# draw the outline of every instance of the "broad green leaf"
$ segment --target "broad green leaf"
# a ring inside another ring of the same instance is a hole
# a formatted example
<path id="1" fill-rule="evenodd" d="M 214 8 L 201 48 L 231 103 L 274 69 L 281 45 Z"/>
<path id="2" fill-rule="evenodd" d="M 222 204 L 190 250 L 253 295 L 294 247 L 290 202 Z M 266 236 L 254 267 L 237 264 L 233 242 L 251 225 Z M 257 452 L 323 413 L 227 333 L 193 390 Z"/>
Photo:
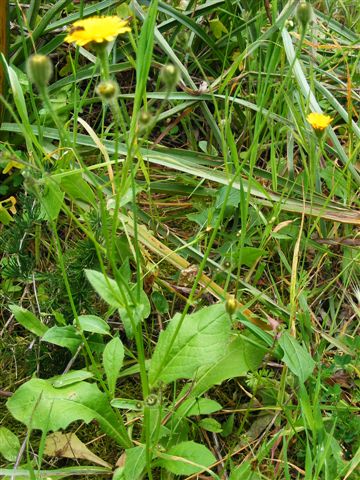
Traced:
<path id="1" fill-rule="evenodd" d="M 242 247 L 237 250 L 233 256 L 234 263 L 241 260 L 241 264 L 250 267 L 261 257 L 265 255 L 266 255 L 266 251 L 264 249 L 252 247 Z"/>
<path id="2" fill-rule="evenodd" d="M 83 178 L 81 174 L 76 172 L 71 171 L 71 175 L 66 175 L 61 178 L 61 187 L 64 192 L 68 194 L 71 198 L 85 202 L 94 205 L 96 201 L 95 195 L 92 190 L 88 184 Z"/>
<path id="3" fill-rule="evenodd" d="M 160 314 L 164 314 L 168 312 L 169 310 L 169 306 L 168 302 L 164 296 L 159 292 L 158 291 L 154 291 L 151 295 L 151 299 L 156 309 Z"/>
<path id="4" fill-rule="evenodd" d="M 196 371 L 205 365 L 214 365 L 221 357 L 228 346 L 230 334 L 230 321 L 223 304 L 217 304 L 202 309 L 195 313 L 187 315 L 182 319 L 181 314 L 174 315 L 165 331 L 161 332 L 151 361 L 149 373 L 149 380 L 152 387 L 160 381 L 168 383 L 179 378 L 192 378 Z"/>
<path id="5" fill-rule="evenodd" d="M 222 383 L 226 379 L 234 378 L 246 375 L 249 372 L 259 367 L 267 348 L 260 348 L 251 343 L 244 337 L 236 337 L 224 351 L 222 357 L 213 365 L 202 367 L 196 375 L 195 384 L 191 392 L 191 396 L 197 396 L 201 395 L 214 385 Z"/>
<path id="6" fill-rule="evenodd" d="M 121 368 L 122 368 L 124 356 L 124 348 L 122 343 L 119 338 L 115 337 L 107 344 L 104 350 L 103 355 L 103 364 L 107 379 L 109 389 L 111 396 L 114 396 L 116 383 Z"/>
<path id="7" fill-rule="evenodd" d="M 134 304 L 129 297 L 128 302 L 127 308 L 122 307 L 118 309 L 121 320 L 124 326 L 127 337 L 131 339 L 134 335 L 133 326 L 133 322 L 136 326 L 151 314 L 151 306 L 148 298 L 145 292 L 142 290 L 140 293 L 140 301 L 136 304 Z M 132 285 L 133 290 L 135 290 L 135 285 Z M 132 319 L 129 314 L 130 310 Z"/>
<path id="8" fill-rule="evenodd" d="M 18 438 L 15 434 L 5 427 L 0 426 L 0 453 L 6 460 L 13 463 L 16 459 L 20 449 L 20 442 Z"/>
<path id="9" fill-rule="evenodd" d="M 222 409 L 222 406 L 217 402 L 213 400 L 206 398 L 189 398 L 184 401 L 176 411 L 176 415 L 184 416 L 188 417 L 198 415 L 208 415 Z"/>
<path id="10" fill-rule="evenodd" d="M 60 388 L 74 384 L 79 382 L 93 377 L 93 373 L 89 372 L 85 370 L 73 370 L 61 375 L 56 376 L 49 379 L 49 382 L 56 388 Z"/>
<path id="11" fill-rule="evenodd" d="M 9 307 L 12 313 L 15 317 L 18 323 L 19 323 L 25 328 L 37 336 L 42 337 L 46 333 L 48 329 L 33 313 L 26 309 L 15 305 L 10 305 Z"/>
<path id="12" fill-rule="evenodd" d="M 64 198 L 64 194 L 61 190 L 59 186 L 53 181 L 46 179 L 44 192 L 41 197 L 41 212 L 40 214 L 41 218 L 48 220 L 56 220 L 60 212 L 63 202 Z"/>
<path id="13" fill-rule="evenodd" d="M 43 337 L 42 340 L 56 345 L 68 348 L 74 354 L 80 345 L 82 341 L 80 333 L 72 326 L 68 326 L 60 327 L 54 326 L 48 330 Z"/>
<path id="14" fill-rule="evenodd" d="M 279 343 L 282 349 L 283 349 L 284 355 L 282 359 L 286 365 L 287 365 L 294 375 L 296 375 L 301 383 L 305 382 L 312 373 L 315 366 L 315 362 L 305 348 L 299 344 L 295 338 L 290 335 L 288 331 L 284 331 L 279 339 Z"/>
<path id="15" fill-rule="evenodd" d="M 124 478 L 123 467 L 118 467 L 120 468 L 116 468 L 113 473 L 112 480 L 124 480 Z"/>
<path id="16" fill-rule="evenodd" d="M 239 467 L 234 469 L 231 473 L 229 479 L 230 480 L 260 480 L 260 479 L 259 475 L 255 472 L 253 471 L 251 462 L 249 461 L 244 461 Z"/>
<path id="17" fill-rule="evenodd" d="M 126 480 L 139 480 L 142 473 L 146 466 L 146 452 L 145 447 L 140 445 L 126 450 L 126 458 L 124 470 L 124 475 Z"/>
<path id="18" fill-rule="evenodd" d="M 110 335 L 110 328 L 108 324 L 104 320 L 97 316 L 93 315 L 79 315 L 78 319 L 82 329 L 87 332 L 97 333 L 104 335 Z"/>
<path id="19" fill-rule="evenodd" d="M 224 24 L 220 21 L 218 17 L 211 20 L 210 21 L 210 28 L 212 32 L 216 39 L 220 39 L 223 35 L 223 33 L 228 33 L 228 31 Z"/>
<path id="20" fill-rule="evenodd" d="M 2 223 L 4 225 L 9 225 L 13 220 L 13 218 L 4 207 L 3 207 L 0 202 L 0 223 Z"/>
<path id="21" fill-rule="evenodd" d="M 209 431 L 210 432 L 218 433 L 222 432 L 222 427 L 220 423 L 216 420 L 212 418 L 204 418 L 199 421 L 198 425 L 205 430 Z"/>
<path id="22" fill-rule="evenodd" d="M 34 378 L 22 385 L 7 402 L 7 407 L 14 418 L 23 423 L 29 428 L 45 431 L 56 431 L 67 428 L 70 423 L 81 420 L 87 423 L 96 419 L 105 433 L 110 436 L 123 446 L 129 446 L 130 440 L 121 433 L 123 427 L 118 418 L 112 410 L 108 402 L 107 396 L 99 390 L 96 384 L 81 382 L 62 388 L 54 388 L 49 381 Z"/>
<path id="23" fill-rule="evenodd" d="M 94 289 L 103 300 L 111 306 L 117 308 L 123 306 L 123 296 L 120 291 L 119 287 L 116 282 L 116 281 L 106 276 L 101 272 L 86 269 L 88 270 L 85 270 L 86 276 L 88 280 Z"/>
<path id="24" fill-rule="evenodd" d="M 202 471 L 207 468 L 212 464 L 216 462 L 216 458 L 214 456 L 204 445 L 198 444 L 192 441 L 187 441 L 178 444 L 170 448 L 166 454 L 162 454 L 159 462 L 158 463 L 172 473 L 179 475 L 191 475 Z"/>

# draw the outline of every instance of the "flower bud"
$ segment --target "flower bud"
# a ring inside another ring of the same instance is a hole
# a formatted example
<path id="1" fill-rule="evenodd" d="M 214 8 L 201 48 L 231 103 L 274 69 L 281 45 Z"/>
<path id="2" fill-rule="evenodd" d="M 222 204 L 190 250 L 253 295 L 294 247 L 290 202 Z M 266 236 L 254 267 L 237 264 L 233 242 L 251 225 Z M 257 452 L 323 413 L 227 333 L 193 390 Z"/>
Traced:
<path id="1" fill-rule="evenodd" d="M 158 399 L 157 395 L 153 394 L 151 394 L 146 398 L 145 402 L 147 406 L 152 407 L 156 406 L 158 403 Z"/>
<path id="2" fill-rule="evenodd" d="M 151 122 L 153 117 L 152 116 L 149 112 L 145 111 L 141 111 L 139 117 L 139 123 L 141 127 L 145 127 L 149 125 Z"/>
<path id="3" fill-rule="evenodd" d="M 34 83 L 39 90 L 46 87 L 52 75 L 53 70 L 52 63 L 49 57 L 45 55 L 39 54 L 35 54 L 30 56 L 27 62 L 27 73 L 32 83 Z"/>
<path id="4" fill-rule="evenodd" d="M 99 96 L 105 101 L 111 100 L 112 99 L 116 97 L 118 93 L 118 84 L 115 82 L 111 80 L 106 80 L 108 81 L 101 81 L 96 88 L 96 91 Z"/>
<path id="5" fill-rule="evenodd" d="M 237 311 L 238 304 L 237 300 L 233 297 L 228 297 L 225 304 L 225 308 L 227 312 L 230 316 L 235 313 L 236 309 Z"/>
<path id="6" fill-rule="evenodd" d="M 168 90 L 170 90 L 175 87 L 179 80 L 179 73 L 178 69 L 174 65 L 170 64 L 165 66 L 161 69 L 160 75 L 161 79 Z"/>
<path id="7" fill-rule="evenodd" d="M 305 30 L 309 22 L 311 21 L 312 17 L 313 11 L 312 7 L 310 3 L 305 1 L 301 1 L 303 2 L 300 2 L 297 8 L 296 15 L 299 22 L 304 30 Z"/>
<path id="8" fill-rule="evenodd" d="M 285 26 L 288 31 L 292 31 L 294 28 L 294 22 L 292 20 L 288 19 L 287 21 L 286 19 Z"/>

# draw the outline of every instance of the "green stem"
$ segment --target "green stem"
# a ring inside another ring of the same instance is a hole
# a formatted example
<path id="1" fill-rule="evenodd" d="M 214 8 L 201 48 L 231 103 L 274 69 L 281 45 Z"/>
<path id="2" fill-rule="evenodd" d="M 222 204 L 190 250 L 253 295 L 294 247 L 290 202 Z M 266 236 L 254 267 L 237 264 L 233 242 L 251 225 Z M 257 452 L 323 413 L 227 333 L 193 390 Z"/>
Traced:
<path id="1" fill-rule="evenodd" d="M 60 141 L 63 147 L 72 145 L 71 144 L 68 134 L 63 125 L 61 121 L 53 107 L 51 103 L 47 88 L 46 86 L 41 86 L 43 87 L 39 87 L 39 92 L 45 106 L 53 120 L 59 132 Z"/>
<path id="2" fill-rule="evenodd" d="M 101 72 L 101 77 L 103 81 L 106 81 L 110 79 L 109 62 L 108 58 L 108 54 L 106 48 L 107 43 L 101 43 L 103 44 L 98 44 L 96 47 L 96 51 L 98 58 L 100 62 Z"/>

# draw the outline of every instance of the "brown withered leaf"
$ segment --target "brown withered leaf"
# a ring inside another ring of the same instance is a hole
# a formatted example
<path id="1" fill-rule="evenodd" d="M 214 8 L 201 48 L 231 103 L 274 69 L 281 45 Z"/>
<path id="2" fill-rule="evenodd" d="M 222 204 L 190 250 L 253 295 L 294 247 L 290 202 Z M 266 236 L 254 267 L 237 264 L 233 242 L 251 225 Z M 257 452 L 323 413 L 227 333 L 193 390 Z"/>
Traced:
<path id="1" fill-rule="evenodd" d="M 67 433 L 56 432 L 47 436 L 46 440 L 44 453 L 49 456 L 56 457 L 61 457 L 77 459 L 84 459 L 101 466 L 109 468 L 113 467 L 108 463 L 90 451 L 86 445 L 77 437 L 75 433 Z"/>

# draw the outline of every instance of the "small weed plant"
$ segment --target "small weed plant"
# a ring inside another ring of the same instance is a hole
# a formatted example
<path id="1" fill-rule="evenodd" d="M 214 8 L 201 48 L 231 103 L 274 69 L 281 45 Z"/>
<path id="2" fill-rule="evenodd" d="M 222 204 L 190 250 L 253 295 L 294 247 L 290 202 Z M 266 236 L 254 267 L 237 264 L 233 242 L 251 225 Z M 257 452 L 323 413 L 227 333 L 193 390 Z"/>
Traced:
<path id="1" fill-rule="evenodd" d="M 360 243 L 359 232 L 360 140 L 359 115 L 360 97 L 360 11 L 351 0 L 315 2 L 246 0 L 93 2 L 61 0 L 26 4 L 1 2 L 0 254 L 1 269 L 0 376 L 0 476 L 6 479 L 111 478 L 115 480 L 202 479 L 232 480 L 291 479 L 356 480 L 360 461 L 359 382 Z"/>

